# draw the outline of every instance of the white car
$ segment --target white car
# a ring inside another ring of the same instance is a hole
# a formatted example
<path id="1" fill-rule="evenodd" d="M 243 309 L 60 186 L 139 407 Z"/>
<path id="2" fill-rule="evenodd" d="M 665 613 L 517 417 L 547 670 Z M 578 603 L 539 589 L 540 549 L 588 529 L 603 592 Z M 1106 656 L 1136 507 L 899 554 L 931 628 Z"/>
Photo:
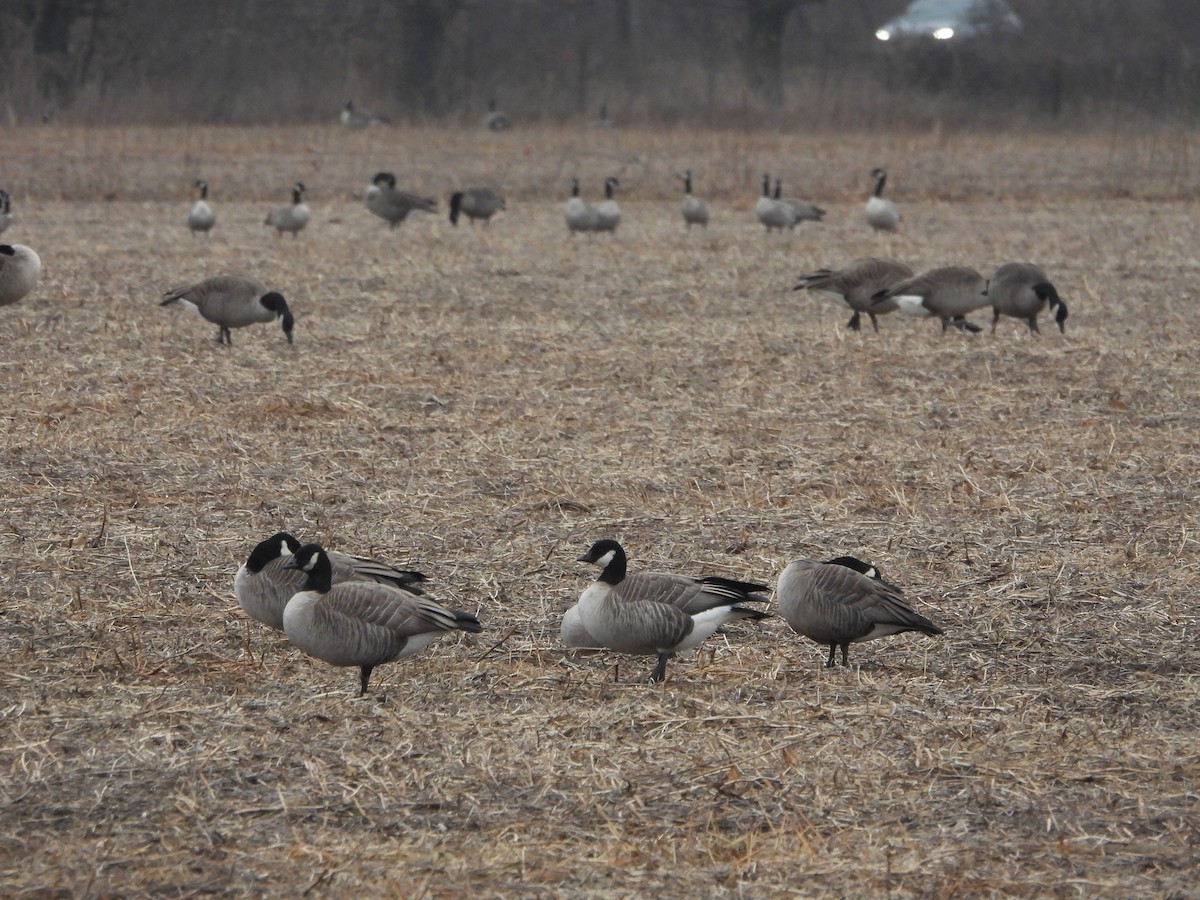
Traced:
<path id="1" fill-rule="evenodd" d="M 943 41 L 1003 33 L 1011 34 L 1020 32 L 1023 24 L 1004 0 L 914 0 L 903 14 L 887 22 L 876 31 L 875 36 L 881 41 L 901 40 L 915 38 L 930 38 Z"/>

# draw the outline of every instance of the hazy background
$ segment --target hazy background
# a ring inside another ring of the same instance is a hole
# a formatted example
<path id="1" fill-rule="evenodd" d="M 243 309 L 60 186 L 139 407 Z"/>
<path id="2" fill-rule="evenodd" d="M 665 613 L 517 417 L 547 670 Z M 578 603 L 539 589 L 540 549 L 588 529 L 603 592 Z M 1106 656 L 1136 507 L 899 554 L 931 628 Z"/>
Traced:
<path id="1" fill-rule="evenodd" d="M 329 120 L 348 98 L 402 122 L 477 122 L 492 98 L 514 119 L 547 122 L 596 118 L 603 103 L 616 122 L 838 128 L 1010 125 L 1141 128 L 1153 123 L 1192 123 L 1200 102 L 1200 5 L 1193 0 L 1010 0 L 1026 27 L 1019 38 L 957 48 L 941 45 L 916 55 L 876 41 L 874 30 L 906 7 L 907 0 L 365 0 L 156 0 L 0 0 L 0 124 L 48 120 L 73 123 L 295 123 Z"/>

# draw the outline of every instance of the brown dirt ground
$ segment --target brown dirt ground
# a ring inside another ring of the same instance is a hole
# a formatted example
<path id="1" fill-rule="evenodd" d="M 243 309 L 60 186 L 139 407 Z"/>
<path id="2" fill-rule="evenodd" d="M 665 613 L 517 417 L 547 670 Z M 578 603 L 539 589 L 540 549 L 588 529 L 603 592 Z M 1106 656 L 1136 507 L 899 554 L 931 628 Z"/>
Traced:
<path id="1" fill-rule="evenodd" d="M 327 129 L 3 130 L 0 173 L 21 219 L 3 238 L 35 247 L 46 269 L 33 295 L 2 311 L 0 547 L 0 888 L 15 896 L 244 894 L 613 896 L 617 895 L 1184 896 L 1196 891 L 1198 825 L 1197 561 L 1200 409 L 1197 213 L 1189 136 L 898 136 L 884 149 L 878 136 L 646 133 L 382 131 L 351 135 Z M 640 683 L 652 661 L 607 655 L 564 661 L 556 622 L 595 572 L 574 559 L 601 535 L 623 540 L 633 567 L 771 580 L 795 556 L 857 553 L 874 561 L 947 631 L 942 639 L 908 635 L 853 647 L 851 669 L 821 669 L 823 651 L 776 620 L 734 629 L 672 665 L 663 686 Z M 356 674 L 311 661 L 237 609 L 231 577 L 257 539 L 279 529 L 426 571 L 435 596 L 478 614 L 487 629 L 376 672 L 371 696 L 355 700 Z M 886 252 L 918 268 L 1032 259 L 1047 268 L 1072 310 L 1065 339 L 1046 322 L 1040 340 L 1007 319 L 993 336 L 944 335 L 933 322 L 884 317 L 881 335 L 847 333 L 844 311 L 788 289 L 802 271 Z M 165 287 L 229 270 L 256 274 L 287 295 L 298 317 L 294 348 L 274 325 L 246 329 L 218 348 L 213 325 L 155 302 Z M 489 179 L 510 192 L 510 212 L 486 232 L 427 217 L 390 232 L 354 196 L 373 170 L 442 197 L 457 179 Z M 569 239 L 559 214 L 565 179 L 578 170 L 590 190 L 619 169 L 625 220 L 616 239 Z M 830 210 L 826 223 L 767 238 L 749 212 L 761 170 L 776 170 Z M 876 237 L 860 221 L 867 170 L 887 162 L 906 222 L 895 238 Z M 278 240 L 259 223 L 296 177 L 309 183 L 315 220 L 298 240 Z M 708 232 L 684 232 L 668 175 L 690 164 L 715 210 Z M 186 185 L 207 176 L 220 223 L 209 241 L 185 232 Z"/>

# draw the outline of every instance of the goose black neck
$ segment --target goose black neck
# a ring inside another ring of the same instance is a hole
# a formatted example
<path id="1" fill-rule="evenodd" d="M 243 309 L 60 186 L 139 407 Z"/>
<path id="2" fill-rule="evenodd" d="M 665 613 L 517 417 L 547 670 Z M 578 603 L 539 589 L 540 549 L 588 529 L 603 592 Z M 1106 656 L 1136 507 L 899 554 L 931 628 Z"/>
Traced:
<path id="1" fill-rule="evenodd" d="M 285 552 L 281 547 L 286 547 L 286 553 L 295 553 L 300 547 L 298 540 L 288 532 L 280 532 L 257 544 L 247 561 L 246 568 L 252 574 L 260 572 L 269 562 L 282 556 Z"/>

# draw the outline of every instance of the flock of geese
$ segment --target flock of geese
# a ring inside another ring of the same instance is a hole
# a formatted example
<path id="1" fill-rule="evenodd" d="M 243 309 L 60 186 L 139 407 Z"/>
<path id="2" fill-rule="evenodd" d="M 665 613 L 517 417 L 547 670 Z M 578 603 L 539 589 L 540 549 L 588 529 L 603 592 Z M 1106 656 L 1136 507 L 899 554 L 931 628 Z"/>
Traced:
<path id="1" fill-rule="evenodd" d="M 480 633 L 484 627 L 474 614 L 446 607 L 425 594 L 425 575 L 364 557 L 327 550 L 314 543 L 303 544 L 290 533 L 280 532 L 258 543 L 234 576 L 234 595 L 248 616 L 279 632 L 305 654 L 334 666 L 359 668 L 360 697 L 366 694 L 374 667 L 414 655 L 450 632 Z M 695 648 L 727 622 L 765 619 L 771 616 L 758 605 L 768 603 L 768 585 L 710 576 L 696 578 L 671 573 L 629 573 L 626 552 L 616 540 L 602 538 L 577 560 L 598 566 L 600 574 L 562 618 L 560 633 L 564 645 L 573 651 L 600 650 L 657 658 L 649 682 L 663 681 L 670 656 Z M 875 566 L 845 555 L 822 563 L 804 557 L 789 564 L 779 576 L 775 592 L 779 612 L 795 632 L 829 648 L 826 667 L 833 667 L 840 648 L 843 666 L 848 666 L 848 645 L 909 631 L 938 636 L 942 629 L 908 605 L 900 588 L 886 581 Z"/>

